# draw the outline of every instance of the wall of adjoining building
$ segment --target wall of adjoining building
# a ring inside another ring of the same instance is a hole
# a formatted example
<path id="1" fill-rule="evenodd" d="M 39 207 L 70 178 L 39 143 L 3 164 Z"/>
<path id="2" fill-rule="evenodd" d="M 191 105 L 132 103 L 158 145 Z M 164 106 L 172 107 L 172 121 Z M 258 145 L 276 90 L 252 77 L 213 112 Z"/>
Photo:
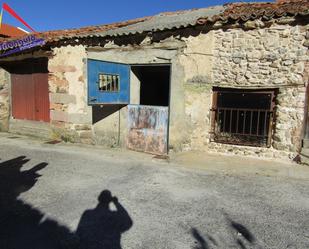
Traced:
<path id="1" fill-rule="evenodd" d="M 182 62 L 186 74 L 185 79 L 186 113 L 190 120 L 191 128 L 190 142 L 184 148 L 255 155 L 272 156 L 285 156 L 300 149 L 303 133 L 305 113 L 306 88 L 308 83 L 308 40 L 309 36 L 308 26 L 274 25 L 268 28 L 245 30 L 237 28 L 224 30 L 220 29 L 187 40 L 187 47 Z M 276 99 L 275 120 L 272 148 L 255 148 L 243 146 L 226 145 L 210 142 L 210 111 L 212 104 L 212 90 L 213 86 L 222 87 L 249 89 L 265 89 L 273 88 L 279 91 Z"/>
<path id="2" fill-rule="evenodd" d="M 9 95 L 10 95 L 9 85 L 10 77 L 9 73 L 4 70 L 5 69 L 0 69 L 0 131 L 8 131 L 9 127 L 10 104 L 10 99 Z"/>

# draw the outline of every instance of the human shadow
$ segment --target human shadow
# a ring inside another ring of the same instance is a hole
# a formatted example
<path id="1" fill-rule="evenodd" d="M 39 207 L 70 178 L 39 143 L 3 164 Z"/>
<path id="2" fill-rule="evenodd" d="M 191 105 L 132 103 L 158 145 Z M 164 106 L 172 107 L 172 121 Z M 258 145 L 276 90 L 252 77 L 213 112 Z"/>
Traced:
<path id="1" fill-rule="evenodd" d="M 120 249 L 121 233 L 129 229 L 133 223 L 129 215 L 123 206 L 119 203 L 117 198 L 112 196 L 110 191 L 106 190 L 101 193 L 99 197 L 99 204 L 95 209 L 85 211 L 80 220 L 78 228 L 76 232 L 72 232 L 69 228 L 59 223 L 28 203 L 25 203 L 19 196 L 34 187 L 41 175 L 37 172 L 44 169 L 48 164 L 44 162 L 36 165 L 28 170 L 22 170 L 22 168 L 29 160 L 24 155 L 10 160 L 0 163 L 0 248 L 9 249 L 91 249 Z M 108 208 L 110 203 L 114 204 L 117 211 L 113 211 Z"/>
<path id="2" fill-rule="evenodd" d="M 196 249 L 209 249 L 209 247 L 208 243 L 204 237 L 202 236 L 198 230 L 199 229 L 193 228 L 191 230 L 192 237 L 193 236 L 196 241 L 197 245 L 193 248 Z"/>
<path id="3" fill-rule="evenodd" d="M 98 198 L 98 202 L 99 202 L 95 208 L 91 210 L 86 210 L 82 216 L 76 232 L 76 233 L 80 240 L 80 249 L 121 249 L 121 234 L 130 229 L 133 224 L 133 222 L 125 208 L 118 201 L 117 197 L 113 197 L 109 190 L 105 190 L 101 192 Z M 111 207 L 112 203 L 116 210 L 112 210 Z"/>
<path id="4" fill-rule="evenodd" d="M 0 163 L 0 243 L 0 248 L 15 249 L 62 249 L 73 248 L 76 244 L 76 240 L 68 228 L 59 224 L 54 220 L 45 217 L 45 215 L 39 210 L 19 199 L 20 194 L 30 190 L 36 183 L 41 175 L 38 172 L 46 167 L 48 164 L 44 162 L 37 165 L 28 170 L 21 171 L 21 167 L 29 161 L 24 155 L 10 160 Z"/>
<path id="5" fill-rule="evenodd" d="M 218 246 L 216 239 L 209 235 L 205 236 L 201 235 L 201 232 L 196 228 L 191 228 L 191 233 L 196 242 L 194 249 L 209 249 L 213 247 L 211 246 Z"/>
<path id="6" fill-rule="evenodd" d="M 254 246 L 258 246 L 259 248 L 263 248 L 258 244 L 257 240 L 254 235 L 247 227 L 242 224 L 231 219 L 228 215 L 224 213 L 227 222 L 228 228 L 231 233 L 234 243 L 233 248 L 237 248 L 244 249 L 251 248 Z M 191 228 L 191 234 L 195 241 L 196 245 L 193 249 L 203 249 L 218 248 L 222 248 L 223 243 L 224 244 L 226 245 L 226 241 L 221 241 L 217 242 L 215 238 L 208 234 L 202 236 L 199 230 L 195 228 Z"/>

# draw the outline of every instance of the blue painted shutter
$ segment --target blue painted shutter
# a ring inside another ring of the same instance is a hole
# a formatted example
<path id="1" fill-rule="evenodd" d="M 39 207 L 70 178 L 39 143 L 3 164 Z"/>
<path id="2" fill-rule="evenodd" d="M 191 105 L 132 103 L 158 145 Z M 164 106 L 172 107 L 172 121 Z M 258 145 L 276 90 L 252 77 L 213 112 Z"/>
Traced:
<path id="1" fill-rule="evenodd" d="M 125 64 L 115 63 L 88 59 L 88 105 L 105 104 L 129 104 L 130 98 L 130 66 Z M 119 75 L 119 87 L 120 85 L 119 91 L 115 92 L 110 92 L 100 91 L 98 86 L 99 78 L 100 73 L 101 74 Z"/>

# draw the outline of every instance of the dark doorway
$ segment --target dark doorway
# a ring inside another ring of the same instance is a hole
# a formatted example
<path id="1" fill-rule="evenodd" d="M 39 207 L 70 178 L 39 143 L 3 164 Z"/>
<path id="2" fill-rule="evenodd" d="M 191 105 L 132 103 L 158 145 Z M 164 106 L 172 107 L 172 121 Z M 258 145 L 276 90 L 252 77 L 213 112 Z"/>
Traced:
<path id="1" fill-rule="evenodd" d="M 169 106 L 170 81 L 170 65 L 160 65 L 156 66 L 152 65 L 147 65 L 145 66 L 131 66 L 132 70 L 137 77 L 140 81 L 140 105 L 161 106 Z"/>

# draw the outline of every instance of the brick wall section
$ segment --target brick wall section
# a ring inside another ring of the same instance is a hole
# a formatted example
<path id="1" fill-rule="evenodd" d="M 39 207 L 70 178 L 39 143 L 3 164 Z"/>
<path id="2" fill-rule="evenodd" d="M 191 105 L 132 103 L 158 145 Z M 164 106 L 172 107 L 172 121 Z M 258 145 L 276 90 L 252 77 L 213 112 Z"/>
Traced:
<path id="1" fill-rule="evenodd" d="M 84 46 L 67 46 L 67 47 L 54 48 L 53 55 L 49 60 L 48 70 L 49 68 L 49 85 L 50 95 L 51 117 L 51 123 L 53 127 L 55 137 L 72 142 L 80 142 L 91 143 L 92 139 L 91 124 L 91 110 L 87 105 L 87 88 L 86 79 L 84 74 L 86 65 L 85 62 L 86 54 Z"/>
<path id="2" fill-rule="evenodd" d="M 10 108 L 9 107 L 9 75 L 5 70 L 1 69 L 0 70 L 0 131 L 8 131 L 9 123 Z"/>

